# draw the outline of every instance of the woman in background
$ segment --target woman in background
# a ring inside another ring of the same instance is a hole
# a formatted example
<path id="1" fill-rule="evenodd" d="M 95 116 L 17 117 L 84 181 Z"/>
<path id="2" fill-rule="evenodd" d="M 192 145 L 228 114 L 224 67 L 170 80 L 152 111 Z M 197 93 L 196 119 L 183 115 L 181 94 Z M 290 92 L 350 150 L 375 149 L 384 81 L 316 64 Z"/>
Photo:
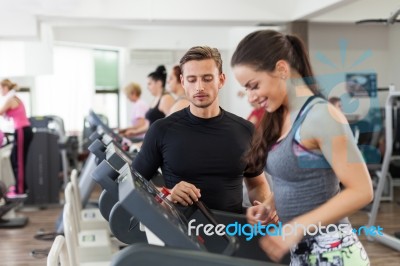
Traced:
<path id="1" fill-rule="evenodd" d="M 147 85 L 149 90 L 154 97 L 152 104 L 146 114 L 147 123 L 140 127 L 126 131 L 127 136 L 131 137 L 140 135 L 146 132 L 152 123 L 159 119 L 166 117 L 169 113 L 171 108 L 175 101 L 173 97 L 168 93 L 165 92 L 166 79 L 167 75 L 165 67 L 162 65 L 158 66 L 156 70 L 148 75 L 148 81 Z"/>
<path id="2" fill-rule="evenodd" d="M 169 92 L 173 93 L 176 97 L 175 102 L 171 108 L 169 114 L 171 114 L 184 108 L 189 106 L 189 102 L 186 97 L 184 88 L 181 84 L 180 77 L 182 73 L 179 65 L 175 65 L 172 69 L 172 71 L 169 76 L 168 80 L 168 84 Z"/>
<path id="3" fill-rule="evenodd" d="M 131 125 L 127 128 L 119 130 L 119 133 L 124 136 L 129 136 L 129 130 L 136 129 L 144 126 L 147 122 L 145 116 L 149 108 L 148 104 L 140 98 L 142 93 L 140 85 L 136 83 L 132 82 L 124 88 L 124 92 L 127 98 L 132 102 L 131 115 Z M 136 136 L 139 137 L 143 137 L 144 134 Z"/>
<path id="4" fill-rule="evenodd" d="M 330 103 L 340 110 L 342 110 L 342 106 L 341 99 L 339 97 L 333 96 L 335 97 L 330 97 L 328 100 Z"/>
<path id="5" fill-rule="evenodd" d="M 5 97 L 3 106 L 0 107 L 0 115 L 4 115 L 12 119 L 14 123 L 14 144 L 11 155 L 11 161 L 16 182 L 14 183 L 17 185 L 11 187 L 7 196 L 8 198 L 17 197 L 24 197 L 27 190 L 26 177 L 25 173 L 26 161 L 29 148 L 33 135 L 29 120 L 27 117 L 24 105 L 20 98 L 16 97 L 16 91 L 17 85 L 9 80 L 5 79 L 0 82 L 1 94 Z"/>
<path id="6" fill-rule="evenodd" d="M 253 102 L 255 103 L 251 103 L 253 109 L 247 119 L 249 121 L 253 123 L 257 129 L 261 122 L 265 112 L 265 108 L 264 108 L 258 105 L 260 104 Z"/>

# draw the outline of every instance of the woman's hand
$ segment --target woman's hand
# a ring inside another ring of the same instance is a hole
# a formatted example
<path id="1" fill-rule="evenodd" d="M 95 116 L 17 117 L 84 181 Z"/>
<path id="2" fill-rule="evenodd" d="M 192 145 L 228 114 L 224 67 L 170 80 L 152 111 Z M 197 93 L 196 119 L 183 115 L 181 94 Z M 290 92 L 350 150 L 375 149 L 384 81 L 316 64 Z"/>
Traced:
<path id="1" fill-rule="evenodd" d="M 121 134 L 125 137 L 132 137 L 136 135 L 137 135 L 137 130 L 132 128 L 130 129 L 128 129 L 124 131 L 125 132 Z"/>
<path id="2" fill-rule="evenodd" d="M 289 252 L 290 248 L 297 244 L 303 238 L 304 234 L 301 227 L 297 227 L 290 223 L 289 223 L 282 226 L 287 226 L 291 225 L 293 230 L 290 230 L 290 235 L 288 231 L 285 235 L 285 230 L 281 231 L 282 235 L 278 235 L 274 236 L 269 235 L 265 236 L 260 239 L 260 246 L 272 261 L 278 262 L 282 259 L 285 254 Z M 297 229 L 297 231 L 294 230 Z"/>
<path id="3" fill-rule="evenodd" d="M 279 220 L 279 218 L 275 209 L 273 202 L 268 203 L 264 203 L 264 204 L 258 201 L 254 201 L 252 207 L 248 208 L 247 213 L 246 211 L 246 216 L 248 223 L 253 225 L 258 223 L 259 222 L 264 225 L 269 224 L 267 223 L 272 223 L 276 224 Z"/>

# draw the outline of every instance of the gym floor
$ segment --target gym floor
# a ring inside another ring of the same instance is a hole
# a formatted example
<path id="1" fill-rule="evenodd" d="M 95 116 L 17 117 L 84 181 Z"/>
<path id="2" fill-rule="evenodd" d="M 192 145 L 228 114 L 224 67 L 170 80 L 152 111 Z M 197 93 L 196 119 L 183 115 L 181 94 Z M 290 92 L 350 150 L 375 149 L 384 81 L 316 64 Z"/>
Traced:
<path id="1" fill-rule="evenodd" d="M 62 210 L 62 206 L 52 206 L 42 210 L 21 209 L 18 213 L 29 217 L 29 222 L 26 227 L 19 229 L 0 229 L 0 266 L 41 266 L 46 265 L 46 253 L 51 246 L 52 241 L 35 240 L 34 235 L 40 230 L 44 230 L 44 232 L 53 232 L 55 229 L 55 223 Z M 382 226 L 385 233 L 392 233 L 396 231 L 400 231 L 400 187 L 395 188 L 395 200 L 392 202 L 385 202 L 381 204 L 379 215 L 376 224 Z M 360 238 L 366 249 L 370 258 L 372 266 L 398 266 L 400 259 L 400 253 L 378 243 L 367 241 L 365 237 L 361 236 Z M 367 223 L 368 217 L 365 211 L 360 211 L 350 217 L 353 226 L 358 227 Z M 97 192 L 92 199 L 96 199 Z M 35 251 L 34 257 L 31 251 Z"/>

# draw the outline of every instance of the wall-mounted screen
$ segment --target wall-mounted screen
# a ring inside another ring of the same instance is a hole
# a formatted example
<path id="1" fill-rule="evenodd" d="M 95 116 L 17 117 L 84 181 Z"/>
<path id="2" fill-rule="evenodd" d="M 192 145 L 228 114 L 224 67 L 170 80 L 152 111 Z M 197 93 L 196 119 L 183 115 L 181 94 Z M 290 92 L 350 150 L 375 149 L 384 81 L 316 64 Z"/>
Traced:
<path id="1" fill-rule="evenodd" d="M 377 77 L 376 73 L 347 73 L 346 76 L 346 89 L 349 94 L 353 97 L 377 97 Z"/>

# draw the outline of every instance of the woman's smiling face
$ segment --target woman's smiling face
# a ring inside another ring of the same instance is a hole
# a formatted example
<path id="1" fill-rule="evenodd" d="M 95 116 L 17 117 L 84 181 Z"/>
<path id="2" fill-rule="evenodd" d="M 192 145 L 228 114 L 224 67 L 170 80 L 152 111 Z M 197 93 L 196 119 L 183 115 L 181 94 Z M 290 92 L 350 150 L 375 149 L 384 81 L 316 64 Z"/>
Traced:
<path id="1" fill-rule="evenodd" d="M 249 102 L 258 104 L 268 112 L 271 113 L 275 111 L 285 102 L 287 98 L 286 81 L 286 77 L 280 76 L 275 70 L 271 73 L 264 71 L 256 71 L 253 67 L 246 65 L 236 65 L 233 69 L 234 74 L 238 82 L 246 89 Z"/>

